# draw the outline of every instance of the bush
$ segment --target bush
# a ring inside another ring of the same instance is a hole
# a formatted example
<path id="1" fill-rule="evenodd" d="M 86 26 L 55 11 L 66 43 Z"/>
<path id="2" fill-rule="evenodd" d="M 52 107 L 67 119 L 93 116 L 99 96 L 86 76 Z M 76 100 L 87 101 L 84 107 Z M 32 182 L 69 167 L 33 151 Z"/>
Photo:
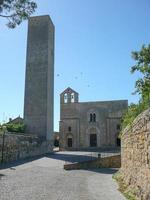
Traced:
<path id="1" fill-rule="evenodd" d="M 129 106 L 127 111 L 124 115 L 122 119 L 121 128 L 122 131 L 125 127 L 129 125 L 130 126 L 136 117 L 145 110 L 149 108 L 149 101 L 146 100 L 148 99 L 144 100 L 143 100 L 137 104 L 133 104 L 133 103 Z"/>
<path id="2" fill-rule="evenodd" d="M 7 130 L 9 132 L 23 133 L 25 132 L 25 125 L 23 123 L 13 124 L 9 123 L 11 124 L 6 124 Z"/>

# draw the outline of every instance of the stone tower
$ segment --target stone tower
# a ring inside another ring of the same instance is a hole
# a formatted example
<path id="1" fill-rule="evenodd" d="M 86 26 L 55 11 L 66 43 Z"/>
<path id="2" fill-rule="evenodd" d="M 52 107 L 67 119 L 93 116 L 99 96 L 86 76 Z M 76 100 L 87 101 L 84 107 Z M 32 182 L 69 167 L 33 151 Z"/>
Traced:
<path id="1" fill-rule="evenodd" d="M 40 16 L 34 17 L 29 18 L 28 27 L 27 50 L 26 69 L 25 88 L 24 111 L 24 120 L 26 127 L 26 133 L 32 134 L 36 134 L 40 137 L 48 140 L 52 139 L 53 128 L 53 124 L 54 90 L 54 26 L 49 16 L 48 15 L 44 16 Z"/>

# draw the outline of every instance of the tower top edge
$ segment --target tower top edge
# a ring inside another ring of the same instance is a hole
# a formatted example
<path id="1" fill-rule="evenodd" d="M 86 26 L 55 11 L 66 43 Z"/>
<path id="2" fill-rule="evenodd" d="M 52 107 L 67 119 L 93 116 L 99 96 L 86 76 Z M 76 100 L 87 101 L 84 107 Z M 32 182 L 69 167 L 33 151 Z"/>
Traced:
<path id="1" fill-rule="evenodd" d="M 28 18 L 29 22 L 36 21 L 47 20 L 54 26 L 53 22 L 50 16 L 48 15 L 40 15 L 36 16 L 33 16 L 29 17 L 29 20 Z"/>

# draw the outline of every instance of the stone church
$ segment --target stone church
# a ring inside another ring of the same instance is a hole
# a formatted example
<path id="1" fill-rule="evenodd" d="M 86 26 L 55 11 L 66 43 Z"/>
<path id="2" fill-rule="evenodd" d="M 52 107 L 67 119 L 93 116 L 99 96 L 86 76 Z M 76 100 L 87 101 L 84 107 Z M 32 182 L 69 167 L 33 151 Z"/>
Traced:
<path id="1" fill-rule="evenodd" d="M 128 100 L 99 101 L 95 102 L 79 102 L 79 94 L 71 88 L 67 88 L 65 91 L 60 94 L 60 131 L 59 129 L 60 135 L 60 149 L 65 150 L 80 150 L 84 149 L 103 148 L 110 148 L 120 146 L 120 140 L 118 137 L 120 130 L 120 125 L 122 116 L 124 112 L 128 106 Z"/>

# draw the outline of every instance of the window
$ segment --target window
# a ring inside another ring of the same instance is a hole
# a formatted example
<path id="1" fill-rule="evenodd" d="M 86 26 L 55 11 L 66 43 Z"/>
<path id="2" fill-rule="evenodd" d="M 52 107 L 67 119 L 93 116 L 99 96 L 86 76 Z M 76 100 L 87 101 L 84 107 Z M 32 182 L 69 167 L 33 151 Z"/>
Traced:
<path id="1" fill-rule="evenodd" d="M 94 121 L 93 120 L 93 116 L 94 115 L 90 114 L 90 122 Z"/>
<path id="2" fill-rule="evenodd" d="M 96 122 L 96 114 L 94 112 L 93 117 L 93 122 Z"/>
<path id="3" fill-rule="evenodd" d="M 73 92 L 71 95 L 71 102 L 74 103 L 75 101 L 75 94 Z"/>
<path id="4" fill-rule="evenodd" d="M 71 131 L 71 127 L 69 125 L 68 130 L 70 133 Z"/>
<path id="5" fill-rule="evenodd" d="M 68 94 L 66 92 L 64 95 L 64 103 L 68 103 Z"/>
<path id="6" fill-rule="evenodd" d="M 90 122 L 96 122 L 96 114 L 94 113 L 95 114 L 90 114 Z"/>

